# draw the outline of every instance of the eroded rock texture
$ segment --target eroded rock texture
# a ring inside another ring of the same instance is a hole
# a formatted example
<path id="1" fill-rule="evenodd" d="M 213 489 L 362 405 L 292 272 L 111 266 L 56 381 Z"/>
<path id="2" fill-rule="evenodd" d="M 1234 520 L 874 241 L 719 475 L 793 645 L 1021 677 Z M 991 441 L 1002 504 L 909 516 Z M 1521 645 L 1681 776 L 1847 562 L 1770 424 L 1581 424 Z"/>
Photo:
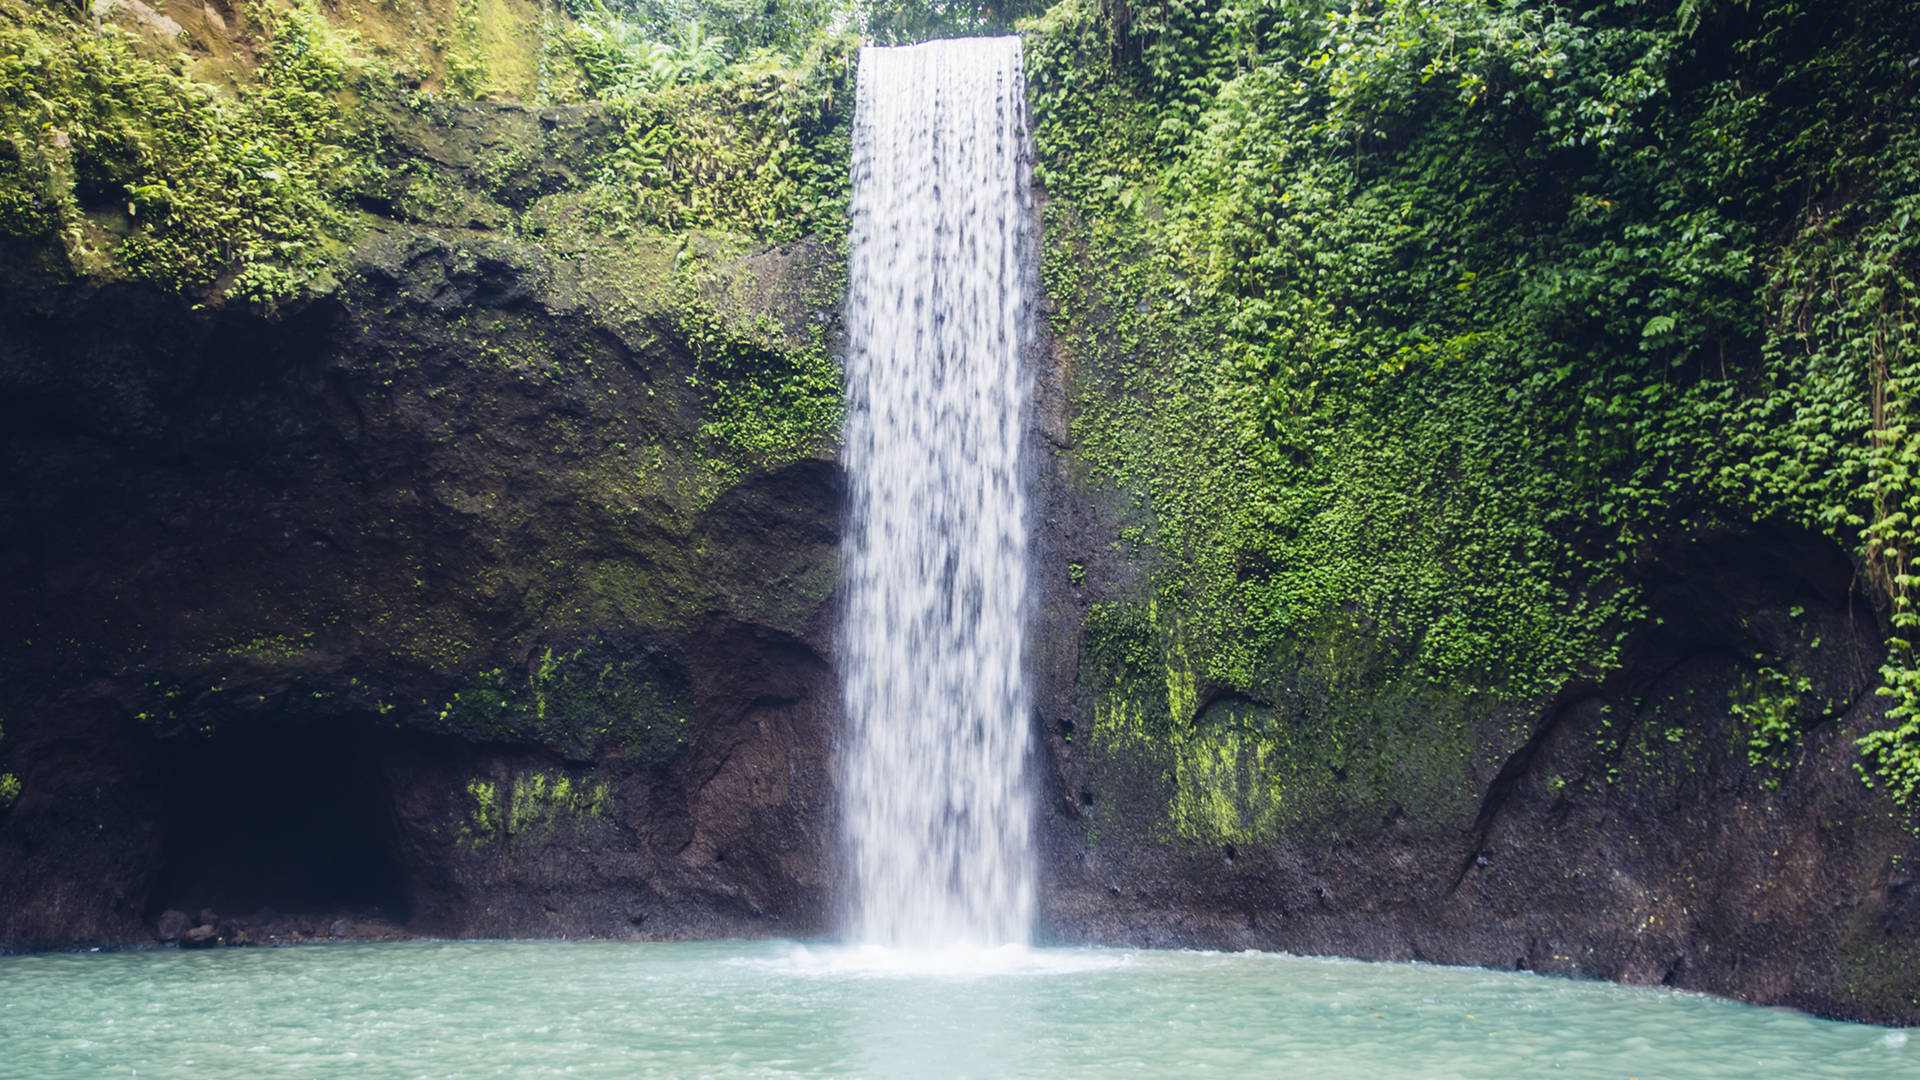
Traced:
<path id="1" fill-rule="evenodd" d="M 841 483 L 830 424 L 788 423 L 785 443 L 738 434 L 759 386 L 789 380 L 796 354 L 830 347 L 838 326 L 839 256 L 820 243 L 766 248 L 699 234 L 608 239 L 570 224 L 566 171 L 578 148 L 485 189 L 542 219 L 537 242 L 490 228 L 484 206 L 457 220 L 374 221 L 323 295 L 276 313 L 40 274 L 16 258 L 0 323 L 0 561 L 0 755 L 20 794 L 0 814 L 0 939 L 8 949 L 148 942 L 166 910 L 328 930 L 338 915 L 431 934 L 669 936 L 817 932 L 827 923 L 831 804 L 827 754 L 838 701 L 827 659 Z M 419 137 L 418 159 L 458 181 L 503 146 L 592 137 L 591 111 L 472 109 Z"/>
<path id="2" fill-rule="evenodd" d="M 1371 639 L 1335 625 L 1301 644 L 1256 694 L 1184 682 L 1151 627 L 1087 616 L 1091 604 L 1137 595 L 1143 572 L 1112 540 L 1126 521 L 1121 499 L 1077 475 L 1064 423 L 1066 397 L 1046 392 L 1034 445 L 1043 465 L 1042 605 L 1037 641 L 1045 795 L 1043 921 L 1054 940 L 1230 948 L 1476 965 L 1683 987 L 1838 1016 L 1904 1024 L 1920 1019 L 1920 848 L 1906 815 L 1862 780 L 1857 739 L 1883 722 L 1878 687 L 1885 617 L 1837 544 L 1798 530 L 1766 526 L 1699 536 L 1645 558 L 1639 568 L 1650 611 L 1612 675 L 1531 703 L 1500 702 L 1398 674 Z M 1056 360 L 1051 385 L 1071 375 Z M 1755 742 L 1764 723 L 1777 740 Z"/>

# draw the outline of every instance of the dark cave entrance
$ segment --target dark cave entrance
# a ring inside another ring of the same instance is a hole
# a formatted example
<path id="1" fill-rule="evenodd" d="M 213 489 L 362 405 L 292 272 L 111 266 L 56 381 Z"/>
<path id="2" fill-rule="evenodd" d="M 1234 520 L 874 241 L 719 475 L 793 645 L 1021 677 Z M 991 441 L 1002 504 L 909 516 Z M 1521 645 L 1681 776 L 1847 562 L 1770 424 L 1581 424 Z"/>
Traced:
<path id="1" fill-rule="evenodd" d="M 211 738 L 177 738 L 161 748 L 164 795 L 162 861 L 146 910 L 150 920 L 170 908 L 192 914 L 209 908 L 224 918 L 261 919 L 350 915 L 404 924 L 409 915 L 407 880 L 395 855 L 397 833 L 390 785 L 381 770 L 382 742 L 375 731 L 329 725 L 221 733 Z"/>

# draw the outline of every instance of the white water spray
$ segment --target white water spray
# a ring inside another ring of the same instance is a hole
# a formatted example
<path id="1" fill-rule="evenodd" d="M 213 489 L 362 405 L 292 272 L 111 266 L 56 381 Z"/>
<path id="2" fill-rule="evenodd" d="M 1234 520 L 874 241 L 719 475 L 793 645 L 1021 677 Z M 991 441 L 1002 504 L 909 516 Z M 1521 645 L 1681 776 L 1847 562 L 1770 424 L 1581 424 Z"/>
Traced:
<path id="1" fill-rule="evenodd" d="M 1026 110 L 1019 38 L 945 40 L 906 48 L 866 48 L 861 53 L 854 142 L 845 454 L 851 493 L 845 551 L 846 599 L 839 639 L 847 720 L 842 811 L 852 875 L 849 938 L 869 945 L 920 947 L 1026 945 L 1033 906 L 1030 803 L 1024 776 L 1030 701 L 1023 670 L 1027 575 L 1027 524 L 1021 457 L 1029 383 L 1021 359 L 1030 339 L 1033 251 Z"/>

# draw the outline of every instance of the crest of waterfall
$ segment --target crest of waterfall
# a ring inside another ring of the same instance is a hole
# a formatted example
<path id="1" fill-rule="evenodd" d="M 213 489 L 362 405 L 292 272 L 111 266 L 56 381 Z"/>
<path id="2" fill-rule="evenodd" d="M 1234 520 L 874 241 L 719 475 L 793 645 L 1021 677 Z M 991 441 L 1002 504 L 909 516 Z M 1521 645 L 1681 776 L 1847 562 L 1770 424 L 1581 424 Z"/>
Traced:
<path id="1" fill-rule="evenodd" d="M 845 599 L 838 639 L 848 728 L 843 754 L 842 817 L 851 869 L 850 937 L 858 942 L 907 947 L 1026 944 L 1033 903 L 1030 800 L 1025 779 L 1030 701 L 1023 668 L 1028 538 L 1021 454 L 1029 392 L 1023 356 L 1031 335 L 1034 247 L 1026 105 L 1019 38 L 944 40 L 903 48 L 865 48 L 860 59 L 854 143 L 845 444 L 851 501 L 844 553 Z"/>

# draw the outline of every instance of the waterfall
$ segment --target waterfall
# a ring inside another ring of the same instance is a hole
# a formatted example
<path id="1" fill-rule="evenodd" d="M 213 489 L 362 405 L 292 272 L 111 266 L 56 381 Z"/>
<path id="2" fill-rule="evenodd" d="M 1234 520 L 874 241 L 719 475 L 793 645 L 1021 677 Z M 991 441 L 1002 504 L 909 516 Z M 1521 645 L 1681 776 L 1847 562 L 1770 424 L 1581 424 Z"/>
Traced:
<path id="1" fill-rule="evenodd" d="M 1026 944 L 1033 902 L 1030 838 L 1032 811 L 1024 775 L 1031 704 L 1023 666 L 1027 581 L 1027 521 L 1021 457 L 1029 383 L 1022 361 L 1030 337 L 1034 247 L 1022 57 L 1018 37 L 938 41 L 911 47 L 862 49 L 854 144 L 845 451 L 850 490 L 844 605 L 838 637 L 847 724 L 841 806 L 851 874 L 849 937 L 856 942 L 911 947 Z"/>

